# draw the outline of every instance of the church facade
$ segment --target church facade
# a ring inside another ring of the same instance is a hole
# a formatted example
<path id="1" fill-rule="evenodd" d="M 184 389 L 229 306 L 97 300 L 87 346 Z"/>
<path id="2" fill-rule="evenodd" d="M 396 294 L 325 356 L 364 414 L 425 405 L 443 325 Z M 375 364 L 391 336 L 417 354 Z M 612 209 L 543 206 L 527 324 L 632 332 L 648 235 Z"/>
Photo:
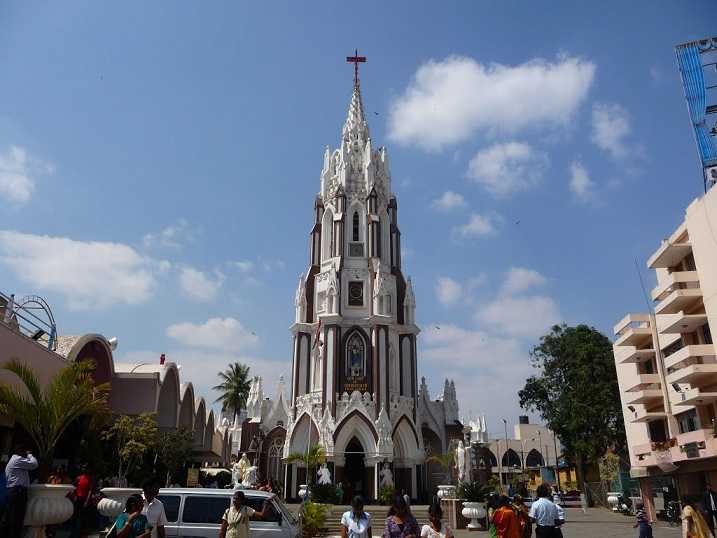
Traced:
<path id="1" fill-rule="evenodd" d="M 314 202 L 308 267 L 299 279 L 295 296 L 295 318 L 291 328 L 293 348 L 289 397 L 285 397 L 282 383 L 275 402 L 264 398 L 260 379 L 255 379 L 238 449 L 255 454 L 262 475 L 281 479 L 287 499 L 296 498 L 300 484 L 307 484 L 307 470 L 300 464 L 284 464 L 290 453 L 304 453 L 309 446 L 319 443 L 324 449 L 333 481 L 342 484 L 347 496 L 360 493 L 367 499 L 378 498 L 381 468 L 388 464 L 398 490 L 404 489 L 414 499 L 434 493 L 442 472 L 425 464 L 427 454 L 447 451 L 451 440 L 463 438 L 454 384 L 446 379 L 442 397 L 431 401 L 425 381 L 418 382 L 416 302 L 411 282 L 403 273 L 397 199 L 392 190 L 388 153 L 385 147 L 374 147 L 364 113 L 359 82 L 356 76 L 348 112 L 338 148 L 325 150 L 319 190 Z"/>

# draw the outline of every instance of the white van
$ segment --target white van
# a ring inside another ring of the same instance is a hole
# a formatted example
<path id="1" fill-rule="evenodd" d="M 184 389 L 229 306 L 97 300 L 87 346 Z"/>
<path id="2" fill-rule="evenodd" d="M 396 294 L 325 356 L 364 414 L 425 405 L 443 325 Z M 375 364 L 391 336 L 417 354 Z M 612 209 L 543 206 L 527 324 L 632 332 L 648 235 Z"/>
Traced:
<path id="1" fill-rule="evenodd" d="M 234 490 L 228 489 L 183 488 L 162 488 L 158 496 L 164 506 L 168 524 L 165 528 L 167 537 L 198 538 L 218 538 L 223 514 L 230 505 Z M 299 524 L 296 518 L 275 494 L 256 490 L 243 490 L 247 505 L 257 510 L 261 510 L 264 502 L 268 500 L 268 511 L 264 519 L 252 519 L 250 523 L 251 538 L 301 538 L 301 532 Z"/>

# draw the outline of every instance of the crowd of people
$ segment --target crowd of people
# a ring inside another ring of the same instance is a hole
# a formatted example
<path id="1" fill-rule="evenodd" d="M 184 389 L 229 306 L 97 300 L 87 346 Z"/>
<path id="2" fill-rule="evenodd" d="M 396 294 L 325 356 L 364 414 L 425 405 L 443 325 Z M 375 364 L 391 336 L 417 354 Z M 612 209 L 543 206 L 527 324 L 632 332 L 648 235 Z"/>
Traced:
<path id="1" fill-rule="evenodd" d="M 395 494 L 392 503 L 383 525 L 383 538 L 390 538 L 453 538 L 453 532 L 449 526 L 442 521 L 442 511 L 439 500 L 435 497 L 429 508 L 429 523 L 420 527 L 417 521 L 411 512 L 410 507 L 403 494 Z M 354 496 L 351 502 L 351 509 L 343 514 L 341 520 L 341 538 L 370 538 L 372 534 L 372 520 L 370 514 L 364 511 L 364 503 L 361 496 Z"/>

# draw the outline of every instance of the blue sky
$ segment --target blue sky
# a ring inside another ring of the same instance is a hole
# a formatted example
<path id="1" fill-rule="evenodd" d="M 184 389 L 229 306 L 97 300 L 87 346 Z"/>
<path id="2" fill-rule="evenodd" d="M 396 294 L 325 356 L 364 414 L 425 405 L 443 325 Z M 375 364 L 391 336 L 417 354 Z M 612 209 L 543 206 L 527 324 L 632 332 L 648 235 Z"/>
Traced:
<path id="1" fill-rule="evenodd" d="M 679 221 L 686 205 L 701 192 L 700 171 L 674 59 L 673 45 L 714 34 L 715 2 L 520 2 L 390 3 L 282 2 L 48 3 L 11 1 L 0 4 L 0 201 L 4 222 L 0 228 L 0 288 L 5 292 L 43 294 L 53 307 L 61 335 L 97 332 L 120 338 L 116 361 L 154 361 L 164 351 L 207 393 L 217 371 L 234 359 L 245 361 L 272 387 L 280 373 L 289 374 L 294 288 L 307 262 L 307 240 L 325 145 L 336 147 L 350 97 L 352 71 L 343 58 L 356 47 L 369 58 L 361 72 L 364 102 L 374 143 L 388 147 L 404 245 L 404 271 L 413 277 L 421 335 L 418 366 L 436 395 L 445 376 L 455 377 L 463 413 L 487 412 L 492 429 L 519 414 L 516 391 L 530 372 L 527 351 L 551 322 L 590 323 L 606 333 L 626 312 L 645 309 L 632 260 L 643 262 Z"/>

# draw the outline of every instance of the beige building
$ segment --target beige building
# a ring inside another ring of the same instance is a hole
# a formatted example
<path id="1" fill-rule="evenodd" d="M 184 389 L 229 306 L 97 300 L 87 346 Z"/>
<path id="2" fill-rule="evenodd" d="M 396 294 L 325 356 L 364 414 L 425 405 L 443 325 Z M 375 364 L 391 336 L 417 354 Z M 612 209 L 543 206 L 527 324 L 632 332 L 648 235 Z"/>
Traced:
<path id="1" fill-rule="evenodd" d="M 194 431 L 194 460 L 200 463 L 209 462 L 226 465 L 230 459 L 232 438 L 227 424 L 220 424 L 209 402 L 195 393 L 191 382 L 182 383 L 179 369 L 176 364 L 158 357 L 156 363 L 123 364 L 114 362 L 113 351 L 117 346 L 116 339 L 109 340 L 100 334 L 87 334 L 83 336 L 56 336 L 54 321 L 48 307 L 41 298 L 33 296 L 15 300 L 0 292 L 0 366 L 15 358 L 33 369 L 42 385 L 46 386 L 58 371 L 69 362 L 91 360 L 95 363 L 94 378 L 97 383 L 110 383 L 110 406 L 113 414 L 138 415 L 142 413 L 156 413 L 158 425 L 163 429 L 186 428 Z M 21 433 L 16 429 L 13 418 L 0 414 L 0 457 L 7 456 L 12 444 L 21 439 Z M 71 458 L 75 451 L 73 442 L 82 432 L 78 430 L 66 434 L 56 457 L 64 459 Z M 10 384 L 19 384 L 19 380 L 7 370 L 0 370 L 0 381 Z M 45 305 L 45 311 L 37 305 Z"/>
<path id="2" fill-rule="evenodd" d="M 717 189 L 713 189 L 687 206 L 684 220 L 650 257 L 647 265 L 656 272 L 657 286 L 650 292 L 655 314 L 629 314 L 615 325 L 614 351 L 633 476 L 639 479 L 645 505 L 654 511 L 653 498 L 657 500 L 657 510 L 661 509 L 663 488 L 673 487 L 678 495 L 700 495 L 708 482 L 717 488 L 717 439 L 715 435 L 715 403 L 717 399 L 717 360 L 710 329 L 717 326 Z"/>

